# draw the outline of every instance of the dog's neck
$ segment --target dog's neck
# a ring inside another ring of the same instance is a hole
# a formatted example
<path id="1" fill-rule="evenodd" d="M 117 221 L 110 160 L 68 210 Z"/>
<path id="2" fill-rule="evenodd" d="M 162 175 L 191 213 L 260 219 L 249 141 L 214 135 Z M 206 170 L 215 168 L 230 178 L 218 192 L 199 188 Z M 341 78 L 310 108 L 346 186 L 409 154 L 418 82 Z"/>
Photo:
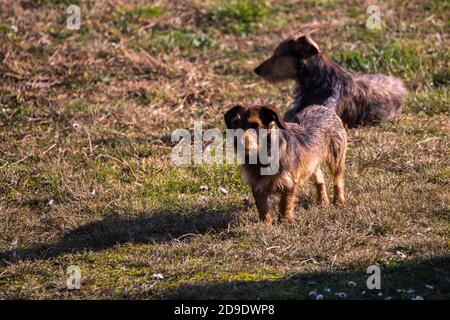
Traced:
<path id="1" fill-rule="evenodd" d="M 294 93 L 294 107 L 299 111 L 305 107 L 314 104 L 318 104 L 332 107 L 336 106 L 343 92 L 354 82 L 351 74 L 343 69 L 335 63 L 324 54 L 318 54 L 300 62 L 297 72 L 296 87 Z"/>

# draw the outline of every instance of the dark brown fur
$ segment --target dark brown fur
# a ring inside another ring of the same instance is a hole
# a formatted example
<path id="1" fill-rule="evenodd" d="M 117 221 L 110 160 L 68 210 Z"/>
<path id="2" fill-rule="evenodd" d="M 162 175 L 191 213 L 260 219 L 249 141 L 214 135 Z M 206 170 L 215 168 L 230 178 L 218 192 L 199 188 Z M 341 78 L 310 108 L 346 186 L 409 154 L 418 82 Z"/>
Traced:
<path id="1" fill-rule="evenodd" d="M 344 203 L 344 173 L 347 136 L 341 120 L 334 111 L 323 106 L 313 105 L 298 114 L 289 123 L 285 123 L 275 108 L 263 106 L 237 106 L 229 110 L 225 115 L 225 121 L 229 129 L 243 129 L 245 133 L 248 128 L 255 128 L 254 123 L 258 123 L 258 129 L 268 129 L 275 124 L 280 129 L 279 140 L 279 170 L 276 174 L 269 176 L 260 174 L 261 165 L 242 164 L 242 171 L 251 188 L 259 214 L 260 219 L 269 225 L 272 221 L 269 211 L 269 195 L 276 193 L 280 194 L 279 211 L 279 221 L 284 222 L 291 222 L 293 218 L 293 210 L 295 205 L 297 190 L 307 179 L 311 178 L 316 187 L 319 205 L 326 207 L 329 203 L 325 187 L 323 174 L 320 167 L 324 161 L 330 170 L 334 181 L 334 201 L 338 204 Z"/>
<path id="2" fill-rule="evenodd" d="M 296 37 L 283 41 L 276 49 L 272 56 L 255 69 L 256 73 L 271 83 L 291 79 L 295 80 L 297 84 L 294 94 L 294 106 L 285 113 L 285 121 L 291 121 L 298 112 L 311 105 L 318 104 L 333 108 L 348 128 L 369 124 L 395 120 L 401 115 L 401 105 L 407 93 L 404 83 L 399 79 L 381 74 L 351 74 L 340 67 L 319 50 L 318 46 L 309 35 L 302 34 Z"/>

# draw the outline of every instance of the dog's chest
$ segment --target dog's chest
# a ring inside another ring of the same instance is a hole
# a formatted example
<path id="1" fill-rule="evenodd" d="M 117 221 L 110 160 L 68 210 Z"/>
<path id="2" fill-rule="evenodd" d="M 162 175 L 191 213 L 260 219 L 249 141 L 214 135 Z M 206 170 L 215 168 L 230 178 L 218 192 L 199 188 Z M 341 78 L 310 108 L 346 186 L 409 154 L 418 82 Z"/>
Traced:
<path id="1" fill-rule="evenodd" d="M 266 176 L 257 174 L 248 168 L 247 169 L 244 165 L 243 170 L 243 174 L 246 181 L 247 181 L 254 191 L 266 193 L 274 193 L 281 192 L 284 190 L 292 189 L 295 183 L 295 179 L 286 171 L 282 171 L 274 175 L 269 176 L 269 175 Z"/>

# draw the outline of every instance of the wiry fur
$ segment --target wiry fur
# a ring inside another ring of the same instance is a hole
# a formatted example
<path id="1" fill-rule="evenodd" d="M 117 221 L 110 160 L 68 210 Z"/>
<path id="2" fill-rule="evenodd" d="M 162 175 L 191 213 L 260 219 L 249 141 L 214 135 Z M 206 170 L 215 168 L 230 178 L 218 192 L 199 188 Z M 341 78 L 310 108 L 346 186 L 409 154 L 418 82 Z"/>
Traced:
<path id="1" fill-rule="evenodd" d="M 255 69 L 256 73 L 271 82 L 293 79 L 298 83 L 294 92 L 294 106 L 285 113 L 285 121 L 292 121 L 297 113 L 311 105 L 318 104 L 333 108 L 347 127 L 351 127 L 394 120 L 400 116 L 402 103 L 408 91 L 400 79 L 380 74 L 352 74 L 343 69 L 324 54 L 319 52 L 317 44 L 308 36 L 302 35 L 295 38 L 284 41 L 276 48 L 274 55 Z M 296 43 L 302 41 L 301 47 L 295 47 Z M 290 60 L 284 58 L 290 56 Z"/>
<path id="2" fill-rule="evenodd" d="M 311 178 L 316 187 L 320 205 L 327 206 L 329 202 L 327 195 L 322 172 L 320 166 L 324 161 L 330 170 L 334 180 L 334 196 L 335 203 L 341 204 L 345 202 L 344 193 L 344 173 L 347 136 L 341 120 L 334 111 L 323 106 L 313 105 L 296 115 L 289 124 L 280 119 L 281 123 L 279 138 L 279 170 L 276 174 L 269 176 L 260 174 L 261 164 L 243 164 L 241 168 L 246 179 L 252 190 L 261 220 L 270 224 L 272 220 L 269 213 L 268 196 L 275 193 L 280 194 L 279 213 L 279 221 L 290 222 L 293 218 L 293 212 L 298 188 L 308 179 Z M 233 129 L 241 128 L 245 130 L 248 115 L 261 106 L 250 106 L 248 107 L 240 107 L 237 112 L 228 112 L 225 116 L 228 128 Z M 229 125 L 235 118 L 240 118 L 234 125 Z M 263 123 L 264 127 L 268 127 L 270 123 Z M 277 112 L 275 117 L 280 118 Z"/>

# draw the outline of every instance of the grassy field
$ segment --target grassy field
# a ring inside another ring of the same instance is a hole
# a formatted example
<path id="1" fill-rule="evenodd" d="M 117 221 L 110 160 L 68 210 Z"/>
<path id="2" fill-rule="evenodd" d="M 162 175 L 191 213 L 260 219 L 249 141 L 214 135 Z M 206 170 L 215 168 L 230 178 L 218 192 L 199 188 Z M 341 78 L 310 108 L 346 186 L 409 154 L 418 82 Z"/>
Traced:
<path id="1" fill-rule="evenodd" d="M 0 1 L 0 299 L 173 298 L 280 298 L 311 299 L 309 292 L 316 290 L 329 299 L 339 299 L 336 292 L 345 292 L 348 299 L 410 299 L 419 295 L 425 299 L 450 299 L 450 212 L 449 27 L 450 9 L 448 0 L 377 1 L 382 13 L 382 30 L 366 30 L 367 6 L 374 1 L 332 0 L 280 1 L 81 1 L 81 29 L 69 30 L 66 26 L 66 4 L 79 1 L 48 0 Z M 222 114 L 233 103 L 271 102 L 285 110 L 291 103 L 292 84 L 268 85 L 251 72 L 254 66 L 270 55 L 280 39 L 306 29 L 319 29 L 313 36 L 321 49 L 346 68 L 358 72 L 380 72 L 403 78 L 410 91 L 400 122 L 350 130 L 346 180 L 347 204 L 342 208 L 319 209 L 315 204 L 315 194 L 309 184 L 301 191 L 294 224 L 266 226 L 259 223 L 249 188 L 241 181 L 238 165 L 190 165 L 177 167 L 170 162 L 171 134 L 175 128 L 193 129 L 193 121 L 202 121 L 203 128 L 224 128 Z M 374 263 L 381 267 L 381 290 L 366 289 L 366 268 Z M 72 264 L 81 267 L 82 290 L 68 290 L 66 268 Z M 154 273 L 162 273 L 163 280 L 153 280 Z"/>

